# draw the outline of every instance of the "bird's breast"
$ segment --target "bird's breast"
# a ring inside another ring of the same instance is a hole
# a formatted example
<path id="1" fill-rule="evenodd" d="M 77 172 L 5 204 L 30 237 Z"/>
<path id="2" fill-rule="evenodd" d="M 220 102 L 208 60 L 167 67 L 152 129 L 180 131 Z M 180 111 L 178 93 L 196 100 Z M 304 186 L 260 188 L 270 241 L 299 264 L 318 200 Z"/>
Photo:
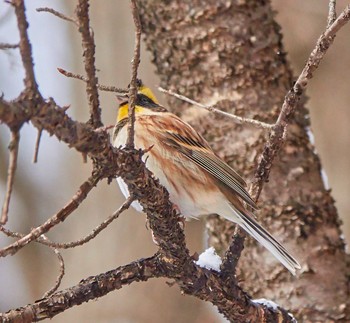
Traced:
<path id="1" fill-rule="evenodd" d="M 205 214 L 214 213 L 216 203 L 221 194 L 210 176 L 185 156 L 174 148 L 167 145 L 159 138 L 155 132 L 153 133 L 149 126 L 145 126 L 139 122 L 135 122 L 135 134 L 134 141 L 136 149 L 150 149 L 143 157 L 146 166 L 169 192 L 171 202 L 178 208 L 182 215 L 189 218 L 195 218 Z M 115 147 L 125 146 L 127 138 L 127 128 L 125 125 L 118 133 L 114 142 Z"/>

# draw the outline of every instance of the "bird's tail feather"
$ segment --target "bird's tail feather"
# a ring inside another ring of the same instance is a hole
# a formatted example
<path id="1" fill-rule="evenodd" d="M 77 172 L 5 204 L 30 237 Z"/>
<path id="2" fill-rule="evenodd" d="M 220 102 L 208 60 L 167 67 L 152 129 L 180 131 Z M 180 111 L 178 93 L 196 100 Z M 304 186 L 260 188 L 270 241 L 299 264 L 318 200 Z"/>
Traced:
<path id="1" fill-rule="evenodd" d="M 230 204 L 231 209 L 233 210 L 235 214 L 238 218 L 238 224 L 248 233 L 266 248 L 294 275 L 296 274 L 296 270 L 301 268 L 301 267 L 297 260 L 289 254 L 289 252 L 267 231 L 259 224 L 255 220 L 253 214 L 246 210 L 247 215 L 241 212 L 235 208 Z"/>

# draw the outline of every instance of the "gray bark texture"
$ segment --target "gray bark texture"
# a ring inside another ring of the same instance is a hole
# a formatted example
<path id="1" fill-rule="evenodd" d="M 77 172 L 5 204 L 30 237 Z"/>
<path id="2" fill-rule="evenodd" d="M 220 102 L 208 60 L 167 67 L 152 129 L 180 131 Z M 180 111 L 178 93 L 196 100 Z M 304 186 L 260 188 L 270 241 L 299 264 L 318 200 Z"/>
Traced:
<path id="1" fill-rule="evenodd" d="M 282 36 L 269 1 L 177 1 L 147 1 L 139 1 L 142 26 L 146 44 L 161 79 L 161 85 L 201 102 L 238 115 L 271 123 L 275 122 L 286 94 L 293 84 L 293 75 L 282 44 Z M 259 221 L 285 245 L 302 264 L 302 270 L 296 279 L 279 265 L 267 251 L 250 239 L 246 241 L 246 248 L 239 263 L 238 278 L 243 288 L 255 298 L 264 297 L 275 301 L 284 308 L 289 308 L 300 322 L 350 322 L 349 271 L 349 257 L 346 253 L 340 229 L 340 222 L 330 191 L 325 189 L 320 173 L 321 167 L 320 160 L 306 133 L 311 121 L 302 101 L 291 120 L 286 141 L 272 168 L 269 182 L 265 184 L 259 202 L 261 210 L 257 214 Z M 201 111 L 173 98 L 168 98 L 170 109 L 190 122 L 210 143 L 215 151 L 247 179 L 253 179 L 255 168 L 267 137 L 267 132 L 245 125 L 234 124 L 231 120 Z M 210 244 L 223 251 L 227 248 L 234 229 L 232 225 L 212 215 L 208 222 Z"/>

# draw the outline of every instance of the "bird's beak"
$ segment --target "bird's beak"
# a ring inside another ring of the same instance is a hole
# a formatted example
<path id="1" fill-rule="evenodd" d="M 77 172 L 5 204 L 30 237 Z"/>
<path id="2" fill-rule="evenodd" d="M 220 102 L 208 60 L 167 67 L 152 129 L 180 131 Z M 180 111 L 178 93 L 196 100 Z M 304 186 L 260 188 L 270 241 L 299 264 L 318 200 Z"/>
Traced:
<path id="1" fill-rule="evenodd" d="M 128 95 L 126 94 L 122 94 L 118 95 L 117 93 L 116 97 L 119 104 L 120 104 L 128 100 Z"/>

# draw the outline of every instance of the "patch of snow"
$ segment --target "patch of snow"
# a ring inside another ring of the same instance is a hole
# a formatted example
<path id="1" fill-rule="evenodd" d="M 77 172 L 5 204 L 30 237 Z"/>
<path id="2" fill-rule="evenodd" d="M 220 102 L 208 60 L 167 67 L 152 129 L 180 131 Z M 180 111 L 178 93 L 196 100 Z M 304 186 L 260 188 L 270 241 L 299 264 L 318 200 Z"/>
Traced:
<path id="1" fill-rule="evenodd" d="M 306 130 L 306 132 L 308 136 L 309 140 L 312 145 L 315 145 L 315 138 L 313 133 L 310 127 L 307 127 Z"/>
<path id="2" fill-rule="evenodd" d="M 199 255 L 199 258 L 195 263 L 199 266 L 203 268 L 214 270 L 218 272 L 220 272 L 220 267 L 222 263 L 222 261 L 221 257 L 216 254 L 214 247 L 209 247 L 211 248 L 206 249 L 203 253 Z"/>
<path id="3" fill-rule="evenodd" d="M 321 175 L 323 182 L 324 185 L 326 190 L 327 190 L 331 187 L 329 187 L 328 177 L 324 169 L 322 167 L 321 170 Z"/>
<path id="4" fill-rule="evenodd" d="M 251 300 L 255 303 L 263 305 L 274 310 L 278 310 L 277 309 L 279 305 L 270 300 L 265 299 L 263 298 L 259 298 L 261 299 L 257 299 Z"/>
<path id="5" fill-rule="evenodd" d="M 293 315 L 292 313 L 288 312 L 288 316 L 290 316 L 292 320 L 292 323 L 297 323 L 297 321 Z"/>

